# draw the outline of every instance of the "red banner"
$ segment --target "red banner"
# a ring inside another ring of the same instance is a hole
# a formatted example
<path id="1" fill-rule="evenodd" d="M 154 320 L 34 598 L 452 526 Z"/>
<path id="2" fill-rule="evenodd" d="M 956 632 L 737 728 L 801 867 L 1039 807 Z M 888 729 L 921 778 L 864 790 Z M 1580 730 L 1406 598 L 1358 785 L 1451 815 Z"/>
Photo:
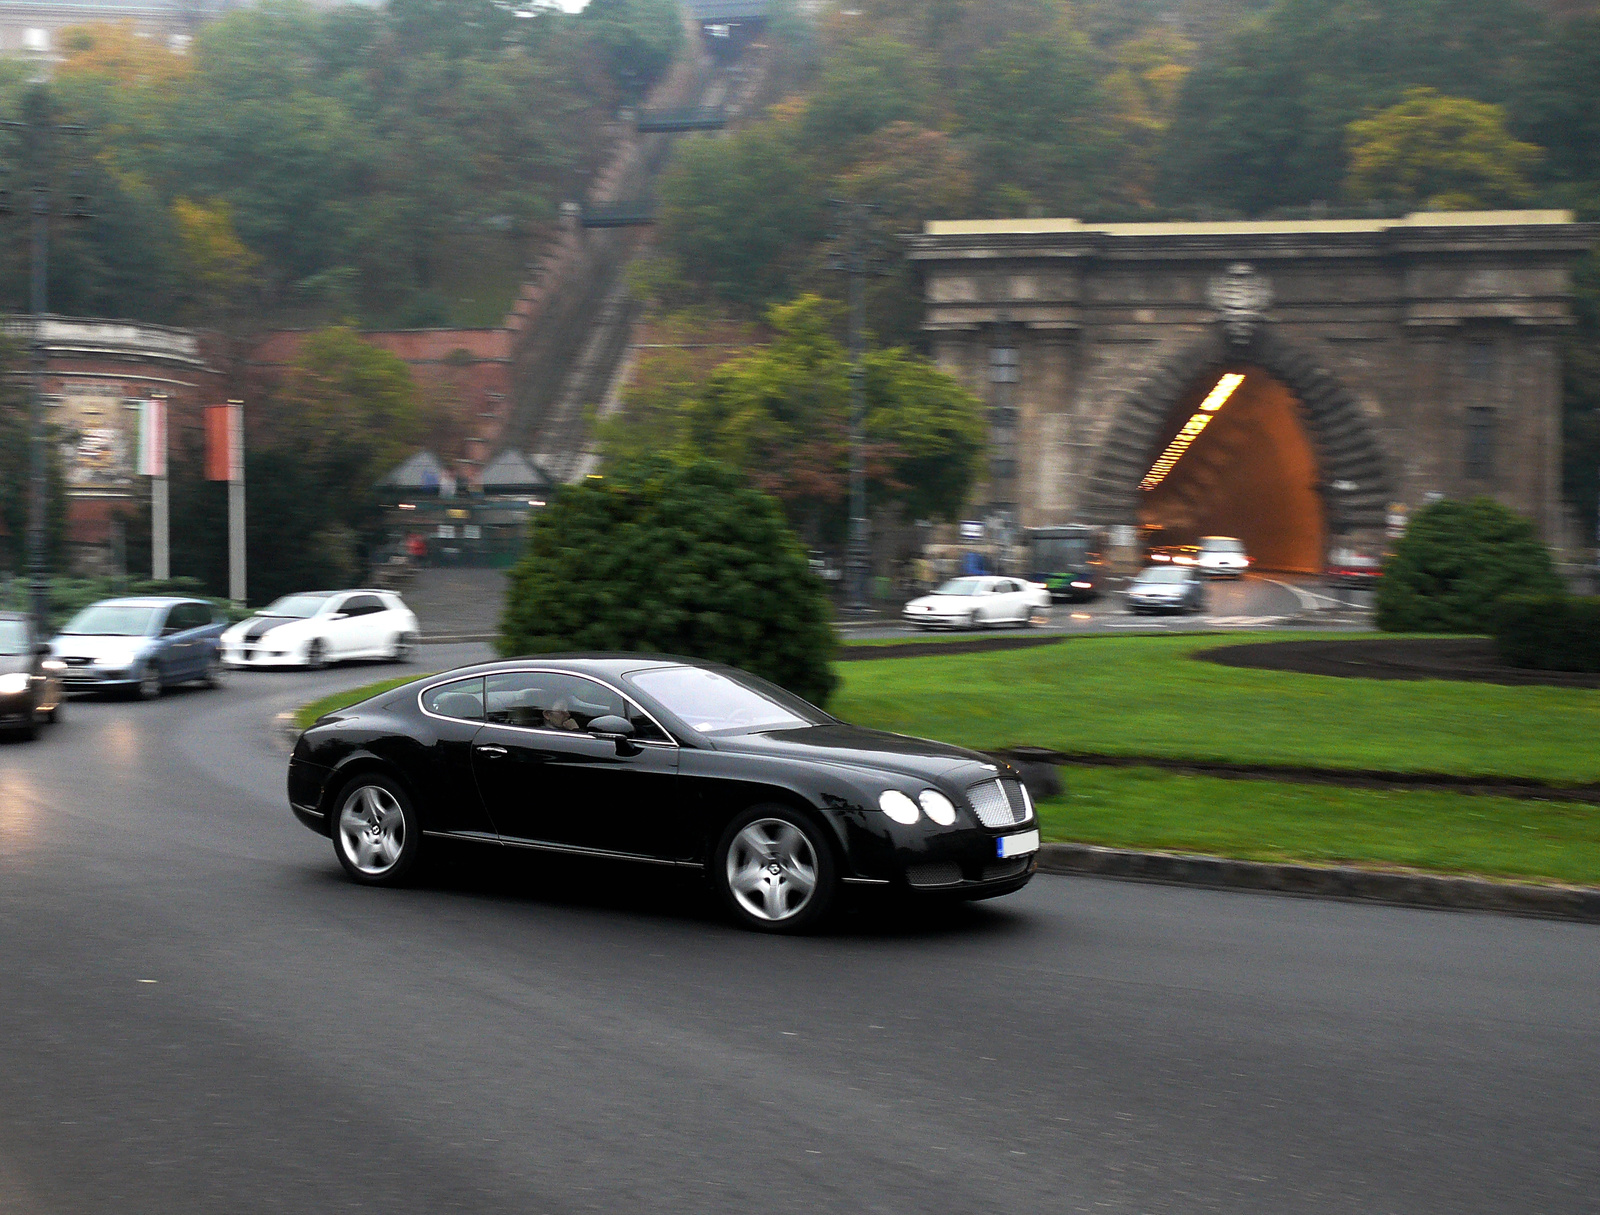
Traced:
<path id="1" fill-rule="evenodd" d="M 216 481 L 238 481 L 243 479 L 243 446 L 242 405 L 239 401 L 226 404 L 207 406 L 205 410 L 206 456 L 206 479 Z"/>

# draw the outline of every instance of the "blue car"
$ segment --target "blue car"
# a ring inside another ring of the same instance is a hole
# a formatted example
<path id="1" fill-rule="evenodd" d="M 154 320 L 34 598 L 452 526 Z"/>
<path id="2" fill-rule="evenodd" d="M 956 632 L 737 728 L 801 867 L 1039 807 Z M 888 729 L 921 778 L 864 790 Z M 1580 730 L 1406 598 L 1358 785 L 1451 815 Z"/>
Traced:
<path id="1" fill-rule="evenodd" d="M 229 622 L 211 603 L 193 598 L 134 597 L 104 600 L 83 609 L 66 624 L 51 643 L 52 655 L 64 665 L 61 678 L 68 692 L 125 691 L 146 699 L 157 698 L 166 687 L 197 680 L 218 688 L 225 678 L 218 640 Z"/>

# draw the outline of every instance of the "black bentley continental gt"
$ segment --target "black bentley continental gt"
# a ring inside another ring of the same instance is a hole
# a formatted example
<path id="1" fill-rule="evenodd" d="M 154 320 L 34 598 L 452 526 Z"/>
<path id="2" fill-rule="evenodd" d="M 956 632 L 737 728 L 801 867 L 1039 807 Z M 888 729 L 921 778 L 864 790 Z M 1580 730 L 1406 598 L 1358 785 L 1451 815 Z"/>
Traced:
<path id="1" fill-rule="evenodd" d="M 319 719 L 297 742 L 288 769 L 291 810 L 304 824 L 332 839 L 341 866 L 357 882 L 379 884 L 402 881 L 431 840 L 444 838 L 704 871 L 736 920 L 761 931 L 794 931 L 815 925 L 847 886 L 982 899 L 1019 890 L 1035 873 L 1040 838 L 1032 802 L 1015 769 L 971 750 L 849 725 L 758 677 L 730 667 L 668 657 L 609 654 L 555 656 L 491 662 L 421 679 Z"/>

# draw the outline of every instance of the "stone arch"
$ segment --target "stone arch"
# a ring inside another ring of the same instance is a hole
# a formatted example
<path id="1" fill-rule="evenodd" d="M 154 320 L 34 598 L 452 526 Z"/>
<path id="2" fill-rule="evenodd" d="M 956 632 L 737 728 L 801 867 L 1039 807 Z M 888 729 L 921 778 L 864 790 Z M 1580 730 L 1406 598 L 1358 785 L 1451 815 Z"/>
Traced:
<path id="1" fill-rule="evenodd" d="M 1308 353 L 1280 337 L 1269 325 L 1262 325 L 1245 343 L 1230 343 L 1219 325 L 1167 360 L 1138 386 L 1120 409 L 1100 447 L 1100 455 L 1086 486 L 1080 514 L 1087 521 L 1104 525 L 1130 524 L 1138 518 L 1138 485 L 1148 468 L 1153 447 L 1180 398 L 1208 371 L 1220 372 L 1227 363 L 1254 363 L 1282 381 L 1298 398 L 1302 422 L 1318 458 L 1323 484 L 1351 481 L 1359 488 L 1347 494 L 1322 494 L 1330 532 L 1384 527 L 1387 504 L 1395 499 L 1394 485 L 1377 437 L 1353 395 Z"/>

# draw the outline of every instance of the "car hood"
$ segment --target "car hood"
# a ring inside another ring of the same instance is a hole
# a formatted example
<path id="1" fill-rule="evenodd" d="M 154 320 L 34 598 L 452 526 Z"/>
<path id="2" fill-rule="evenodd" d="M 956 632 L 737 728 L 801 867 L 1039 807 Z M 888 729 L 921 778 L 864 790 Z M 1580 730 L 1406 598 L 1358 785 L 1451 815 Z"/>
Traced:
<path id="1" fill-rule="evenodd" d="M 946 594 L 934 595 L 930 594 L 908 601 L 906 609 L 918 609 L 930 607 L 943 611 L 956 611 L 963 610 L 974 603 L 977 597 Z"/>
<path id="2" fill-rule="evenodd" d="M 987 776 L 1016 775 L 1009 765 L 973 750 L 933 741 L 842 724 L 716 737 L 712 740 L 716 749 L 876 771 L 932 781 L 941 779 L 961 788 Z"/>
<path id="3" fill-rule="evenodd" d="M 254 616 L 228 628 L 222 636 L 230 642 L 256 642 L 261 640 L 270 632 L 274 640 L 282 640 L 302 634 L 315 618 L 276 616 Z"/>
<path id="4" fill-rule="evenodd" d="M 59 657 L 78 657 L 97 658 L 134 654 L 148 647 L 158 639 L 147 636 L 132 636 L 73 634 L 62 634 L 53 639 L 51 643 L 53 653 Z"/>

